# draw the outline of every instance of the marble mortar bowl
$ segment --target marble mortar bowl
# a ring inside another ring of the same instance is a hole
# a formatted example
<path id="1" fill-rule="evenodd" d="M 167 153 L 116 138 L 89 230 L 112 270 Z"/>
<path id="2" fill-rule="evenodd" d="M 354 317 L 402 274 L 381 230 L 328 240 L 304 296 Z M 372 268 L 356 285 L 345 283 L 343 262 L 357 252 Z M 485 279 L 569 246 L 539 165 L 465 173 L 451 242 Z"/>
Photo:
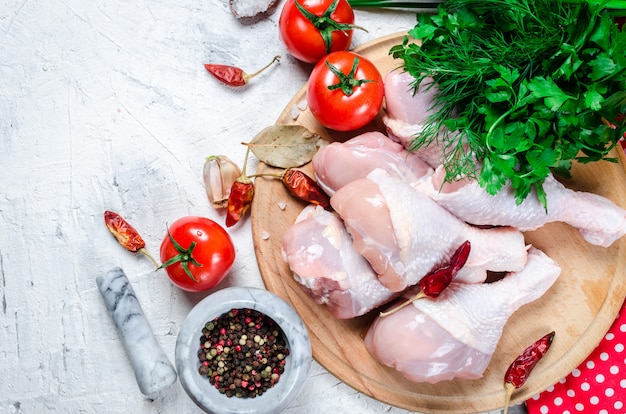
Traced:
<path id="1" fill-rule="evenodd" d="M 189 313 L 182 325 L 177 339 L 175 351 L 175 362 L 181 384 L 192 400 L 207 413 L 216 414 L 239 414 L 243 413 L 254 414 L 275 414 L 286 408 L 300 391 L 305 382 L 310 368 L 312 355 L 310 340 L 307 330 L 302 320 L 292 307 L 278 296 L 263 289 L 244 287 L 231 287 L 217 291 L 200 301 Z M 284 371 L 277 383 L 259 396 L 252 398 L 226 397 L 210 384 L 209 379 L 199 374 L 200 363 L 198 353 L 203 328 L 207 322 L 233 309 L 253 309 L 273 319 L 282 329 L 290 352 L 286 359 Z"/>

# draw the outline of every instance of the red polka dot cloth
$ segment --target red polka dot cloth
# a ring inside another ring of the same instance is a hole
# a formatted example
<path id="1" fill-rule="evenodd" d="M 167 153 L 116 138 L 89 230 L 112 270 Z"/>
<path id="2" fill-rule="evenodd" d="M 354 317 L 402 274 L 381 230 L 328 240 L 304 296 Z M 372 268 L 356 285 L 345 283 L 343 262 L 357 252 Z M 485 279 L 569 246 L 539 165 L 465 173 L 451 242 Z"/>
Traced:
<path id="1" fill-rule="evenodd" d="M 577 413 L 594 414 L 626 414 L 626 301 L 621 309 L 620 313 L 611 327 L 600 343 L 583 363 L 566 377 L 543 392 L 526 401 L 527 410 L 529 414 L 573 414 Z"/>

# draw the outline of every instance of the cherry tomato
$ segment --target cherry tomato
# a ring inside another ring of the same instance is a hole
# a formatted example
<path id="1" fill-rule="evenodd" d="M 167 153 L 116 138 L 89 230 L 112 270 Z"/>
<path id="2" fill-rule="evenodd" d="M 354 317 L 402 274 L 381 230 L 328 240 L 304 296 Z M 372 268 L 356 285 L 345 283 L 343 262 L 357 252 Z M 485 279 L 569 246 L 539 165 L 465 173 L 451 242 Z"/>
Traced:
<path id="1" fill-rule="evenodd" d="M 347 0 L 287 0 L 283 7 L 279 21 L 279 31 L 280 37 L 290 54 L 299 60 L 309 63 L 315 63 L 328 54 L 335 51 L 346 50 L 350 47 L 353 29 L 360 27 L 354 26 L 354 15 L 353 10 Z"/>
<path id="2" fill-rule="evenodd" d="M 160 247 L 161 268 L 165 268 L 168 275 L 173 283 L 184 290 L 196 292 L 208 290 L 214 287 L 223 280 L 230 270 L 235 260 L 235 249 L 231 238 L 224 228 L 215 222 L 207 218 L 194 216 L 188 216 L 179 219 L 170 225 Z"/>
<path id="3" fill-rule="evenodd" d="M 316 119 L 325 127 L 339 131 L 351 131 L 363 127 L 375 118 L 381 109 L 384 93 L 383 80 L 380 73 L 373 63 L 364 57 L 350 51 L 341 51 L 332 53 L 320 61 L 314 68 L 308 81 L 307 94 L 308 106 Z"/>

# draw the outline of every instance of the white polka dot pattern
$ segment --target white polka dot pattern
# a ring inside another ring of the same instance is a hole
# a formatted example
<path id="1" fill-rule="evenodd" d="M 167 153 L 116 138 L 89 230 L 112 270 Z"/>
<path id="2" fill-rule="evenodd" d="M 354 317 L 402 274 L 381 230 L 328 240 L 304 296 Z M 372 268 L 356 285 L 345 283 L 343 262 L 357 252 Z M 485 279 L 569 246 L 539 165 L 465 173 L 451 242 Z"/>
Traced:
<path id="1" fill-rule="evenodd" d="M 577 413 L 620 414 L 626 414 L 626 341 L 626 301 L 618 317 L 601 342 L 583 363 L 564 378 L 541 393 L 526 401 L 526 405 L 529 414 L 573 414 Z"/>

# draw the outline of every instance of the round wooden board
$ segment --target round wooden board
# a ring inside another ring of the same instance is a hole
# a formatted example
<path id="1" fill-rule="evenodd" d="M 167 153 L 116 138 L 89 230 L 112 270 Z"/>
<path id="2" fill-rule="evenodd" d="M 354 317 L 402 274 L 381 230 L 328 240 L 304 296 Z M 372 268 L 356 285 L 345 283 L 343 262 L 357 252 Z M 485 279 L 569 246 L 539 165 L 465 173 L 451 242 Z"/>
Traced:
<path id="1" fill-rule="evenodd" d="M 547 253 L 562 266 L 562 275 L 543 297 L 517 311 L 508 322 L 489 366 L 481 379 L 444 381 L 437 384 L 411 383 L 397 372 L 376 362 L 367 351 L 361 337 L 375 315 L 371 314 L 351 320 L 336 320 L 323 305 L 316 304 L 295 281 L 281 254 L 281 241 L 284 233 L 305 205 L 287 194 L 278 180 L 257 178 L 255 199 L 252 208 L 252 229 L 257 260 L 267 289 L 279 295 L 294 307 L 303 319 L 310 333 L 314 358 L 331 373 L 355 389 L 385 403 L 410 410 L 428 413 L 460 413 L 481 412 L 496 409 L 504 405 L 503 374 L 512 360 L 530 343 L 552 330 L 557 333 L 551 350 L 535 370 L 524 387 L 513 394 L 512 403 L 522 402 L 557 382 L 583 361 L 605 334 L 618 312 L 626 294 L 626 238 L 617 241 L 608 248 L 593 246 L 584 241 L 576 230 L 564 224 L 552 223 L 539 230 L 525 234 L 526 241 Z M 604 195 L 621 206 L 626 206 L 626 187 L 623 152 L 615 150 L 615 157 L 620 157 L 620 163 L 601 162 L 586 166 L 576 165 L 573 169 L 573 178 L 564 183 L 569 187 Z M 326 130 L 317 123 L 308 110 L 302 111 L 295 120 L 292 116 L 294 107 L 305 99 L 307 87 L 303 87 L 285 108 L 278 121 L 284 124 L 297 123 L 305 126 L 328 140 L 344 140 L 363 132 L 341 133 Z M 402 64 L 388 55 L 390 47 L 401 43 L 403 34 L 398 33 L 381 38 L 354 49 L 375 63 L 383 75 Z M 384 130 L 380 117 L 363 130 Z M 261 163 L 259 172 L 273 169 Z"/>

